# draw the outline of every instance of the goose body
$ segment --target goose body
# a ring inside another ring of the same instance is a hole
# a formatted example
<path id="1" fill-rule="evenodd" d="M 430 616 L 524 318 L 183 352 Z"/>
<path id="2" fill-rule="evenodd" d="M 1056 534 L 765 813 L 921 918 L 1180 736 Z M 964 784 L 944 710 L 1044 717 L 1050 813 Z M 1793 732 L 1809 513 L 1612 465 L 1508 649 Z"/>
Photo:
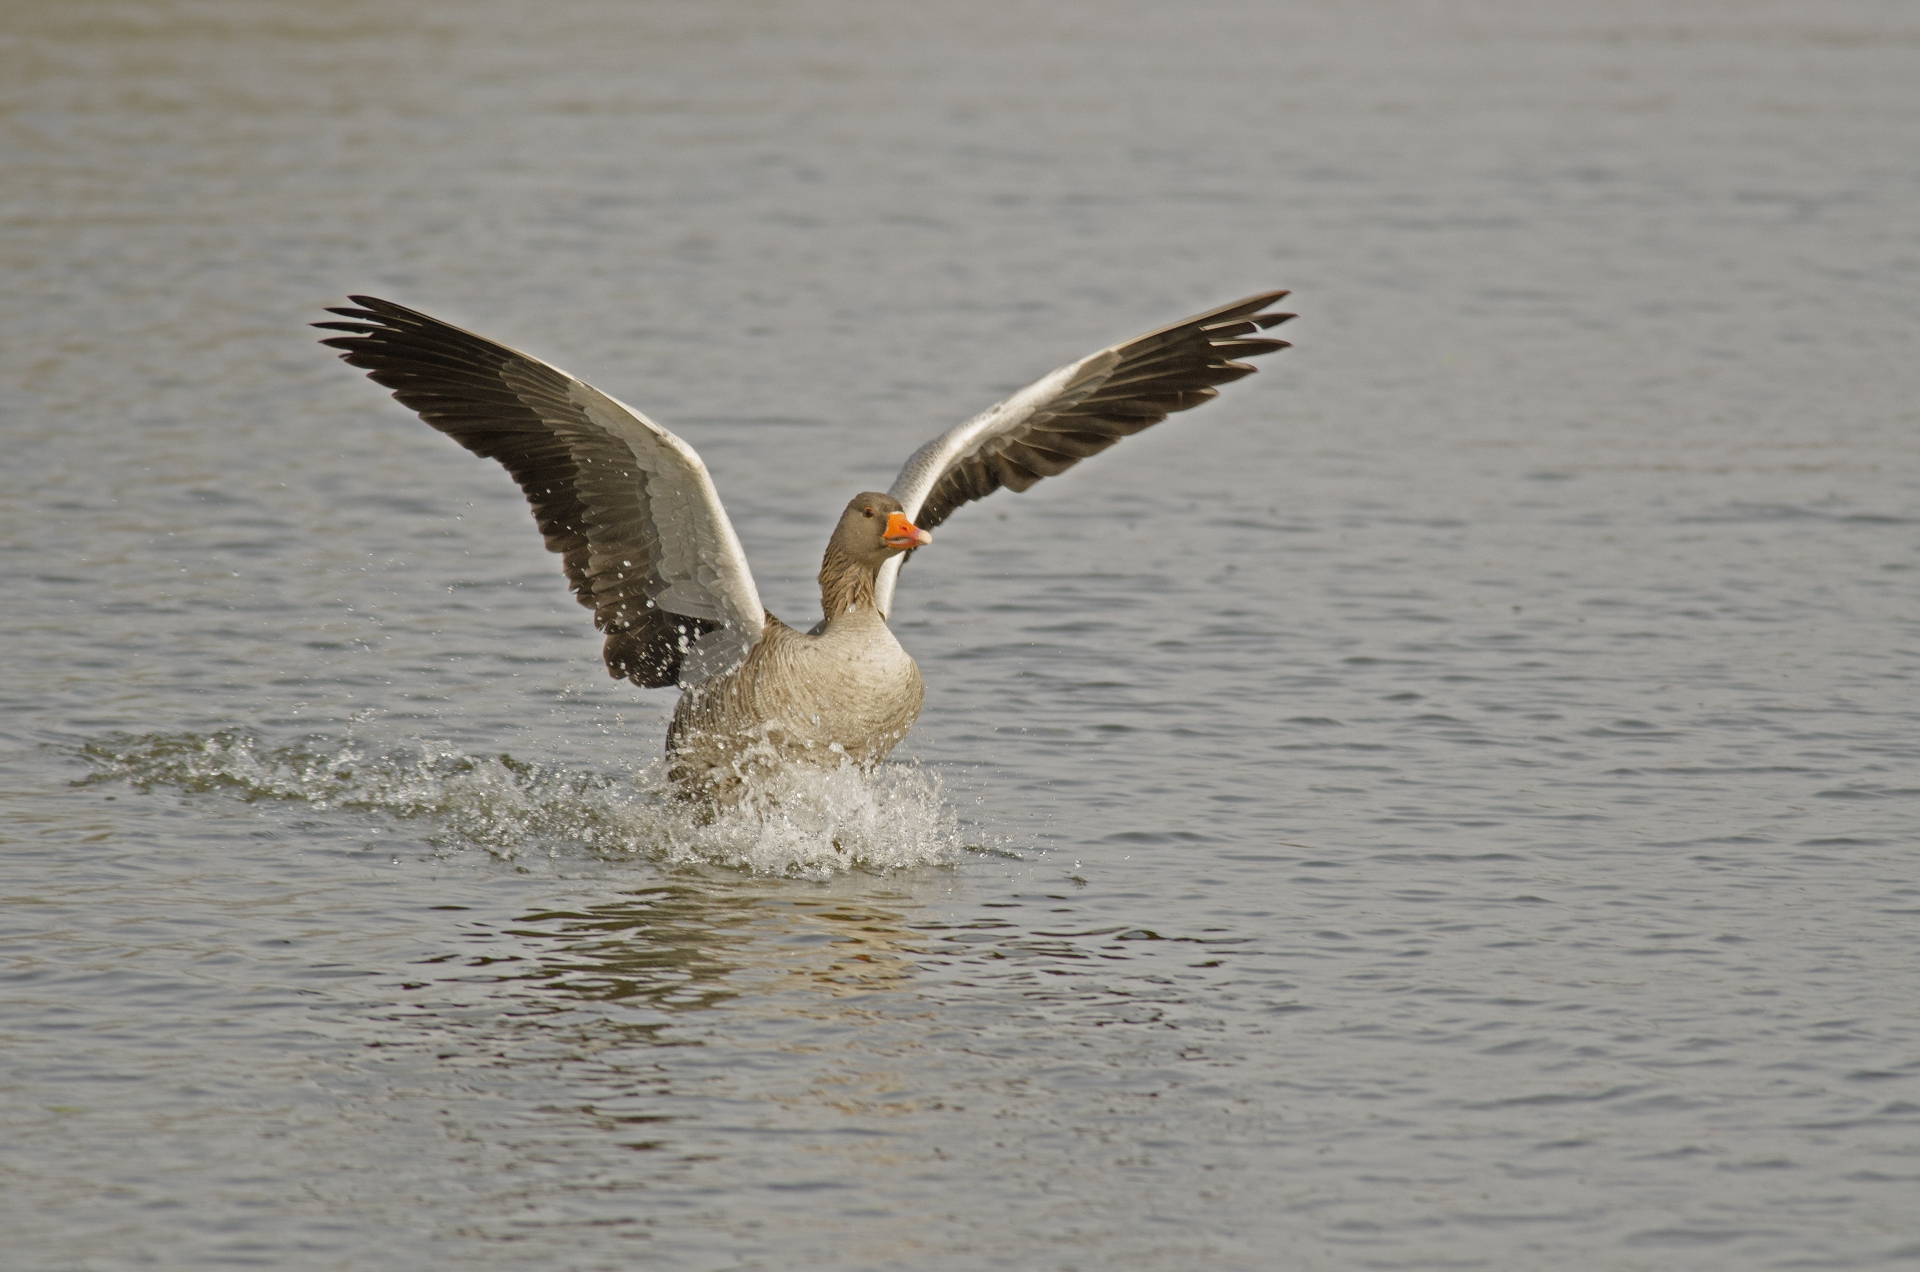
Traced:
<path id="1" fill-rule="evenodd" d="M 924 698 L 921 672 L 873 606 L 830 622 L 817 634 L 800 633 L 774 620 L 764 638 L 737 668 L 682 694 L 669 731 L 670 777 L 685 786 L 725 791 L 760 770 L 783 763 L 832 764 L 849 761 L 867 768 L 884 758 L 917 720 Z"/>
<path id="2" fill-rule="evenodd" d="M 924 693 L 920 672 L 888 626 L 901 565 L 954 510 L 1003 486 L 1020 492 L 1176 412 L 1216 397 L 1216 386 L 1254 372 L 1241 359 L 1287 347 L 1287 342 L 1251 334 L 1293 316 L 1265 311 L 1286 291 L 1251 296 L 1096 352 L 1057 370 L 915 451 L 888 492 L 862 492 L 847 505 L 829 540 L 820 573 L 823 618 L 810 632 L 791 628 L 762 608 L 746 559 L 706 468 L 691 446 L 644 415 L 545 362 L 391 302 L 363 295 L 319 327 L 351 333 L 324 340 L 433 426 L 478 455 L 497 459 L 521 485 L 548 547 L 560 555 L 571 588 L 606 636 L 602 655 L 610 674 L 649 688 L 678 685 L 682 691 L 668 734 L 669 775 L 686 792 L 725 799 L 768 768 L 792 764 L 873 766 L 885 758 L 918 718 Z"/>

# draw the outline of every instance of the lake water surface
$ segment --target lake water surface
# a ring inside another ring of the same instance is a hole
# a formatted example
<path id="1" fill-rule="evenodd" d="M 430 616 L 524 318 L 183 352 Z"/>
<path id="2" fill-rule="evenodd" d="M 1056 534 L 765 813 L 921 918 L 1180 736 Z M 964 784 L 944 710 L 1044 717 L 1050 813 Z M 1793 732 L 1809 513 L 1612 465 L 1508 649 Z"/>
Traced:
<path id="1" fill-rule="evenodd" d="M 1008 4 L 13 0 L 0 24 L 0 384 L 0 975 L 0 1220 L 9 1268 L 981 1269 L 1878 1268 L 1920 1264 L 1920 15 L 1898 3 Z M 707 458 L 774 613 L 810 625 L 819 553 L 837 511 L 929 437 L 1053 366 L 1206 306 L 1281 285 L 1302 316 L 1259 375 L 1053 482 L 963 509 L 905 574 L 895 626 L 929 682 L 923 720 L 878 781 L 819 780 L 762 818 L 699 826 L 662 799 L 656 763 L 673 695 L 614 682 L 514 488 L 334 360 L 304 325 L 357 290 L 413 305 L 555 361 L 675 428 Z"/>

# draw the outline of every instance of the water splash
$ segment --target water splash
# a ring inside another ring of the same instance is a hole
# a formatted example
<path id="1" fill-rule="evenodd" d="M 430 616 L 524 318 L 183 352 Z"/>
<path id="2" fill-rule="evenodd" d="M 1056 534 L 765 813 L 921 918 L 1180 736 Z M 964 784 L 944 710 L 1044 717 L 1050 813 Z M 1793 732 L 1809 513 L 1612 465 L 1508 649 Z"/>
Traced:
<path id="1" fill-rule="evenodd" d="M 764 873 L 824 877 L 851 869 L 890 870 L 952 861 L 968 848 L 936 774 L 913 765 L 887 765 L 870 774 L 852 767 L 783 771 L 764 780 L 739 804 L 715 814 L 674 798 L 657 763 L 632 774 L 614 775 L 520 760 L 508 755 L 476 756 L 445 745 L 416 741 L 379 749 L 353 739 L 274 746 L 246 730 L 124 735 L 87 743 L 79 751 L 93 770 L 80 784 L 124 781 L 143 791 L 163 786 L 191 793 L 218 792 L 247 802 L 294 801 L 315 809 L 353 810 L 430 821 L 436 842 L 478 845 L 502 857 L 578 848 L 602 857 L 634 856 L 668 864 L 705 863 Z"/>

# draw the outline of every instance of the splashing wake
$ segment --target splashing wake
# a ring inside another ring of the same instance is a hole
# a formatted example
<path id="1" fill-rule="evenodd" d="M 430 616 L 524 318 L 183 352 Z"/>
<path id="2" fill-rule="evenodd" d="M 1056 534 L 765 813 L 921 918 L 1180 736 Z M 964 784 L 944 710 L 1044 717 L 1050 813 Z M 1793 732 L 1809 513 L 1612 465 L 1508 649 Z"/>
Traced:
<path id="1" fill-rule="evenodd" d="M 274 746 L 243 730 L 225 730 L 209 735 L 182 733 L 124 735 L 88 743 L 79 752 L 93 770 L 81 784 L 124 781 L 145 792 L 157 787 L 226 794 L 244 801 L 295 800 L 312 808 L 375 812 L 434 823 L 434 839 L 468 843 L 509 858 L 527 851 L 584 850 L 603 857 L 633 855 L 668 864 L 707 863 L 765 873 L 822 877 L 849 869 L 890 870 L 952 861 L 963 848 L 958 820 L 945 801 L 938 775 L 911 765 L 888 765 L 869 775 L 849 765 L 835 770 L 787 770 L 760 783 L 738 805 L 714 814 L 674 798 L 657 764 L 623 777 L 519 760 L 509 755 L 476 756 L 436 744 L 416 742 L 381 751 L 357 742 Z"/>

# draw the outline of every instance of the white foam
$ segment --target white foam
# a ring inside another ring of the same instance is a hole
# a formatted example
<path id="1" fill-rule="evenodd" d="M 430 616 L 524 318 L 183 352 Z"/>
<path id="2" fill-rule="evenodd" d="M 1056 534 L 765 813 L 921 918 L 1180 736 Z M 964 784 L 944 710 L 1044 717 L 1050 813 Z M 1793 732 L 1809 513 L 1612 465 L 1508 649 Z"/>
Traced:
<path id="1" fill-rule="evenodd" d="M 222 792 L 246 801 L 295 800 L 313 808 L 371 811 L 435 823 L 435 840 L 477 845 L 507 859 L 528 851 L 584 850 L 600 857 L 631 855 L 671 864 L 699 862 L 762 873 L 823 877 L 853 869 L 884 871 L 951 862 L 964 850 L 960 827 L 935 773 L 911 764 L 888 764 L 869 774 L 849 764 L 836 769 L 788 769 L 763 778 L 740 803 L 717 813 L 675 798 L 658 763 L 633 774 L 611 775 L 496 756 L 473 756 L 450 746 L 417 740 L 378 748 L 349 738 L 338 743 L 273 746 L 245 731 L 229 730 L 210 735 L 183 733 L 117 737 L 80 748 L 95 772 L 85 781 L 125 780 L 144 790 L 160 785 L 192 792 Z"/>

